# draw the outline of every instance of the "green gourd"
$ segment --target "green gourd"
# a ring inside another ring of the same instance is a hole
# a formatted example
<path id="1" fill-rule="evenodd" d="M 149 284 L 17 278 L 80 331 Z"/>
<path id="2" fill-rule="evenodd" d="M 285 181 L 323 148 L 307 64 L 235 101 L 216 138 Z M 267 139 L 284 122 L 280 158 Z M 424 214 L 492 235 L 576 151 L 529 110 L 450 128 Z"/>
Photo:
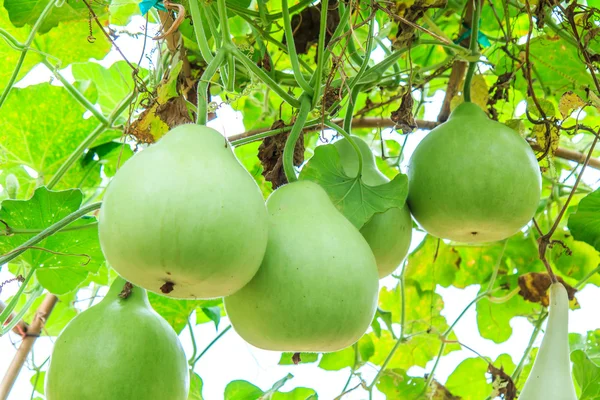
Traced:
<path id="1" fill-rule="evenodd" d="M 334 207 L 325 191 L 318 184 L 308 181 L 298 181 L 278 188 L 267 200 L 269 216 L 269 236 L 266 254 L 258 272 L 248 285 L 224 300 L 226 312 L 238 334 L 251 345 L 267 350 L 301 352 L 332 352 L 349 346 L 358 340 L 369 327 L 376 309 L 378 294 L 378 275 L 375 259 L 367 243 L 356 228 Z"/>
<path id="2" fill-rule="evenodd" d="M 361 228 L 360 232 L 367 241 L 376 258 L 380 279 L 396 270 L 408 253 L 412 236 L 412 220 L 407 205 L 402 208 L 392 208 L 382 213 L 377 213 Z M 362 181 L 369 186 L 378 186 L 386 183 L 390 180 L 378 170 L 373 154 L 368 144 L 357 136 L 351 136 L 361 151 L 363 162 Z M 347 139 L 341 139 L 334 143 L 339 155 L 345 173 L 352 177 L 358 175 L 358 158 L 354 149 Z"/>
<path id="3" fill-rule="evenodd" d="M 415 219 L 428 232 L 437 237 L 462 242 L 478 243 L 501 240 L 514 234 L 530 221 L 538 206 L 541 190 L 541 175 L 535 155 L 526 141 L 510 128 L 498 122 L 490 120 L 480 107 L 468 102 L 459 105 L 452 113 L 448 121 L 435 128 L 419 143 L 410 160 L 408 169 L 409 185 L 408 205 Z"/>
<path id="4" fill-rule="evenodd" d="M 569 301 L 567 291 L 561 283 L 555 283 L 550 286 L 549 293 L 550 300 L 549 315 L 545 334 L 528 378 L 519 396 L 519 400 L 577 400 L 571 373 L 571 368 L 568 333 L 568 321 Z"/>
<path id="5" fill-rule="evenodd" d="M 137 154 L 124 165 L 109 184 L 99 216 L 99 234 L 103 252 L 110 265 L 127 280 L 150 291 L 177 298 L 213 298 L 231 294 L 243 287 L 258 270 L 266 248 L 268 223 L 264 199 L 255 181 L 239 162 L 223 136 L 211 128 L 189 124 L 174 128 L 155 144 Z"/>
<path id="6" fill-rule="evenodd" d="M 169 324 L 150 307 L 145 289 L 132 287 L 128 298 L 119 297 L 127 282 L 121 278 L 117 278 L 102 301 L 75 317 L 64 329 L 56 340 L 47 373 L 45 393 L 47 400 L 186 400 L 189 388 L 189 375 L 186 357 L 176 334 Z"/>

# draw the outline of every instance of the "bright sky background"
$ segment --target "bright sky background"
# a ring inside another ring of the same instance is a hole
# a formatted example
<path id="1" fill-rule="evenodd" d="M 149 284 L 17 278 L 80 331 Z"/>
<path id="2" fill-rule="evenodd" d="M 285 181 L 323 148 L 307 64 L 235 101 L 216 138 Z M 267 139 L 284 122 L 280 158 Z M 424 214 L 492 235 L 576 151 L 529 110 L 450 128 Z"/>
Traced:
<path id="1" fill-rule="evenodd" d="M 349 368 L 334 373 L 319 369 L 316 363 L 293 366 L 279 366 L 280 353 L 260 350 L 244 342 L 234 330 L 230 330 L 209 350 L 196 366 L 196 371 L 204 381 L 203 395 L 206 400 L 217 400 L 223 398 L 224 389 L 228 382 L 238 379 L 246 380 L 266 390 L 289 372 L 295 376 L 283 387 L 285 391 L 301 386 L 313 388 L 318 392 L 320 398 L 326 400 L 332 399 L 340 394 L 350 372 Z M 455 328 L 458 339 L 480 353 L 494 359 L 502 353 L 509 353 L 516 364 L 521 357 L 534 327 L 523 317 L 514 318 L 511 322 L 514 333 L 508 341 L 498 344 L 479 337 L 474 306 L 464 316 Z M 600 315 L 597 311 L 600 298 L 600 288 L 590 285 L 577 294 L 581 309 L 569 312 L 570 332 L 583 333 L 600 327 Z M 450 324 L 471 300 L 476 297 L 480 286 L 475 285 L 463 289 L 437 287 L 437 292 L 442 295 L 445 305 L 443 313 Z M 228 136 L 245 131 L 241 114 L 226 106 L 217 110 L 218 118 L 208 124 Z M 443 383 L 461 361 L 475 355 L 467 350 L 460 350 L 443 357 L 436 371 L 436 378 Z M 0 377 L 4 374 L 15 352 L 14 341 L 17 345 L 20 338 L 12 334 L 0 338 Z M 30 381 L 32 372 L 24 368 L 8 400 L 29 399 L 32 392 Z M 142 38 L 136 39 L 122 34 L 116 42 L 130 60 L 139 60 L 142 47 Z M 22 87 L 51 80 L 52 74 L 43 66 L 38 64 L 17 86 Z M 212 322 L 194 327 L 198 348 L 203 349 L 217 334 Z M 35 360 L 38 364 L 44 361 L 52 349 L 51 338 L 43 337 L 37 340 L 34 350 Z M 438 91 L 430 103 L 425 105 L 425 119 L 435 121 L 445 93 Z M 410 135 L 404 153 L 407 161 L 426 132 L 419 131 Z M 598 187 L 599 172 L 588 168 L 583 179 L 587 183 Z M 180 337 L 188 357 L 193 353 L 188 330 L 184 330 Z M 120 56 L 115 50 L 99 63 L 107 67 L 119 60 Z M 128 27 L 131 32 L 140 32 L 145 20 L 137 16 Z M 7 285 L 0 295 L 0 299 L 5 301 L 16 292 L 16 285 Z M 366 392 L 358 390 L 343 398 L 350 400 L 362 400 L 367 398 Z M 369 383 L 377 372 L 374 368 L 364 367 L 363 377 Z M 409 370 L 409 374 L 419 376 L 433 367 L 433 360 L 425 369 L 415 368 Z M 424 236 L 414 230 L 411 251 L 417 246 Z M 381 285 L 392 287 L 395 283 L 395 278 L 387 278 L 381 281 Z M 0 282 L 12 277 L 4 267 L 0 274 Z M 383 132 L 385 139 L 399 139 L 390 130 Z M 230 324 L 226 317 L 220 321 L 220 332 Z M 517 116 L 524 114 L 524 105 L 517 108 Z M 65 76 L 72 80 L 69 67 L 63 71 Z M 380 49 L 373 54 L 374 59 L 381 57 Z M 383 395 L 377 392 L 373 399 L 384 399 Z M 359 381 L 353 380 L 348 387 L 353 387 Z M 152 34 L 157 31 L 155 27 L 148 30 Z M 83 290 L 80 298 L 88 297 Z M 147 59 L 141 64 L 147 67 Z M 401 167 L 406 171 L 406 162 Z M 542 340 L 539 335 L 537 345 Z"/>

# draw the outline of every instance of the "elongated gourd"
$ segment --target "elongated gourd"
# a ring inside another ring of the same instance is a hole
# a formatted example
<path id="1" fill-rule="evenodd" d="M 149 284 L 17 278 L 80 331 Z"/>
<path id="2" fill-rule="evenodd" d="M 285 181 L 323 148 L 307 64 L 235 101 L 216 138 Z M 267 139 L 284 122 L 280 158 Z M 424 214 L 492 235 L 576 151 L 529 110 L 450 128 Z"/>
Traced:
<path id="1" fill-rule="evenodd" d="M 569 355 L 568 328 L 568 319 L 569 301 L 567 291 L 561 283 L 555 283 L 550 286 L 550 309 L 546 331 L 532 369 L 518 400 L 577 400 L 571 373 L 571 365 Z"/>
<path id="2" fill-rule="evenodd" d="M 374 214 L 370 220 L 361 228 L 360 232 L 368 243 L 375 256 L 380 279 L 387 276 L 396 270 L 408 253 L 412 236 L 412 219 L 407 206 L 400 208 L 392 208 L 382 213 Z M 389 182 L 388 178 L 380 172 L 376 165 L 375 159 L 369 145 L 359 137 L 353 135 L 352 137 L 359 149 L 363 158 L 362 179 L 365 184 L 371 186 L 377 186 Z M 334 142 L 339 154 L 341 163 L 345 173 L 352 177 L 357 176 L 359 167 L 357 154 L 346 138 Z"/>

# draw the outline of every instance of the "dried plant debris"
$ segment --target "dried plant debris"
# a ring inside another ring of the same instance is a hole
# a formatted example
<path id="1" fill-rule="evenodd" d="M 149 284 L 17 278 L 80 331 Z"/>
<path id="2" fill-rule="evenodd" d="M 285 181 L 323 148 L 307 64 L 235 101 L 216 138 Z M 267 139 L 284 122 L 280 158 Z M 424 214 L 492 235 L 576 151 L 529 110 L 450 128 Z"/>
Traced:
<path id="1" fill-rule="evenodd" d="M 271 182 L 274 189 L 288 182 L 283 167 L 283 154 L 286 141 L 290 133 L 285 133 L 272 136 L 265 138 L 259 147 L 258 157 L 263 167 L 263 175 L 267 181 Z M 302 133 L 296 144 L 294 152 L 294 165 L 299 166 L 304 162 L 304 141 Z M 278 120 L 271 126 L 271 130 L 279 129 L 286 126 L 282 120 Z"/>

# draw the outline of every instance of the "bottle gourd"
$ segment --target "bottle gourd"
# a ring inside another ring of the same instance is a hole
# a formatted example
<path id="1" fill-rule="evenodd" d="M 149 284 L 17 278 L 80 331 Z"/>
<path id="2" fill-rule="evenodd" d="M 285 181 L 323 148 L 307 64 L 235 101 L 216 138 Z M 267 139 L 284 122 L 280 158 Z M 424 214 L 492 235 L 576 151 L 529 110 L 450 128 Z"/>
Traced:
<path id="1" fill-rule="evenodd" d="M 377 213 L 359 230 L 375 255 L 380 278 L 387 276 L 396 270 L 408 253 L 412 236 L 412 219 L 407 206 L 400 208 L 392 208 L 382 213 Z M 355 143 L 359 147 L 363 160 L 362 180 L 365 184 L 371 186 L 378 186 L 386 183 L 390 180 L 378 170 L 373 154 L 367 143 L 357 136 L 351 136 Z M 344 171 L 349 177 L 354 177 L 359 173 L 358 157 L 352 145 L 345 138 L 334 142 L 335 147 L 338 151 Z"/>
<path id="2" fill-rule="evenodd" d="M 189 376 L 187 360 L 176 333 L 167 322 L 150 307 L 145 289 L 135 287 L 124 290 L 130 294 L 125 298 L 119 297 L 127 282 L 118 277 L 111 286 L 105 298 L 70 321 L 56 340 L 47 373 L 45 393 L 47 400 L 187 400 L 189 385 Z"/>

